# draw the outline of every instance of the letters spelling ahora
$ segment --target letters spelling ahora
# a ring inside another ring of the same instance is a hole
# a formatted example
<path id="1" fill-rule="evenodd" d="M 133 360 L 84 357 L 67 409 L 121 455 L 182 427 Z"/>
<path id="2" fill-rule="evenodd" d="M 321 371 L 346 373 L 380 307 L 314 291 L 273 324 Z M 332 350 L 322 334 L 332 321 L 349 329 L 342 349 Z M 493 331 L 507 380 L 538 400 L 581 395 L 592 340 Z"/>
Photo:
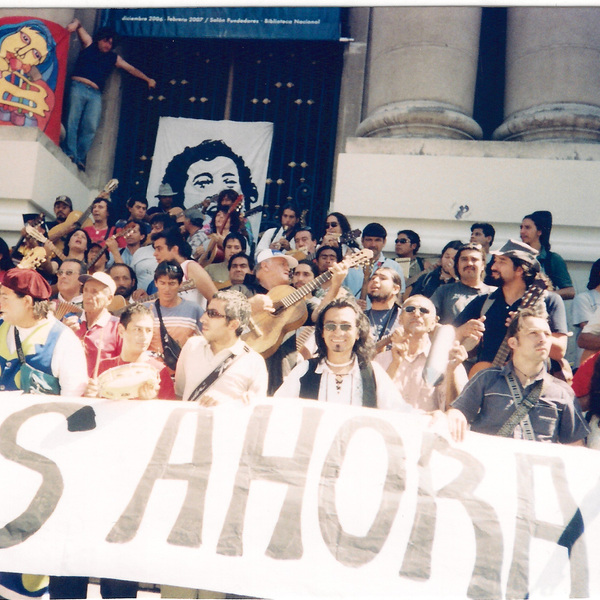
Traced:
<path id="1" fill-rule="evenodd" d="M 375 558 L 386 542 L 397 515 L 406 480 L 405 455 L 402 439 L 393 425 L 375 412 L 368 416 L 363 414 L 346 419 L 337 431 L 324 460 L 318 494 L 318 521 L 323 540 L 335 559 L 346 567 L 359 568 Z M 418 464 L 419 478 L 417 505 L 410 536 L 399 572 L 400 577 L 416 580 L 429 580 L 437 510 L 435 498 L 453 499 L 463 506 L 473 524 L 476 547 L 475 562 L 466 595 L 471 598 L 502 598 L 501 579 L 504 539 L 494 507 L 474 494 L 484 475 L 483 465 L 472 455 L 451 445 L 444 437 L 432 432 L 424 432 Z M 231 500 L 216 550 L 219 555 L 239 557 L 243 555 L 242 535 L 251 481 L 264 480 L 286 484 L 287 492 L 266 552 L 267 556 L 280 560 L 297 560 L 303 556 L 301 513 L 307 475 L 318 426 L 325 409 L 318 407 L 304 407 L 295 451 L 292 457 L 264 456 L 263 450 L 273 406 L 257 405 L 252 411 L 247 427 Z M 513 553 L 505 594 L 511 598 L 528 597 L 528 554 L 532 538 L 537 537 L 567 548 L 569 554 L 572 598 L 589 596 L 589 574 L 583 517 L 569 491 L 563 461 L 558 457 L 516 454 L 518 495 L 517 522 Z M 205 499 L 212 463 L 213 412 L 199 408 L 196 436 L 191 464 L 169 463 L 181 420 L 190 413 L 188 409 L 178 408 L 171 412 L 155 447 L 153 455 L 128 505 L 105 539 L 112 544 L 132 541 L 139 529 L 155 483 L 159 478 L 187 481 L 187 493 L 176 521 L 167 539 L 167 543 L 194 548 L 201 546 Z M 20 427 L 29 419 L 43 413 L 58 412 L 69 421 L 69 431 L 83 431 L 95 428 L 94 411 L 90 406 L 56 402 L 34 405 L 10 415 L 0 426 L 0 455 L 41 474 L 43 481 L 27 510 L 0 530 L 0 548 L 9 548 L 23 542 L 41 528 L 57 506 L 63 491 L 63 483 L 59 468 L 53 461 L 20 447 L 16 442 Z M 387 453 L 387 472 L 379 508 L 366 535 L 357 537 L 344 531 L 336 508 L 336 486 L 332 484 L 339 476 L 349 442 L 358 431 L 366 427 L 381 436 Z M 550 469 L 565 521 L 562 526 L 537 520 L 534 511 L 533 469 Z M 459 476 L 439 490 L 433 490 L 430 463 L 434 452 L 458 462 L 461 468 Z"/>

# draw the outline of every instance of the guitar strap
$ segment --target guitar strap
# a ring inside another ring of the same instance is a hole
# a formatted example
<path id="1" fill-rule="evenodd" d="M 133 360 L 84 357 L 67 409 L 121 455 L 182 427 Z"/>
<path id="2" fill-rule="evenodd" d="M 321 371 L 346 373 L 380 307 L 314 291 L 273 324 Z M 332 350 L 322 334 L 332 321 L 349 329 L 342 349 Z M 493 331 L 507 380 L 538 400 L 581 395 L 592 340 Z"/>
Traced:
<path id="1" fill-rule="evenodd" d="M 197 386 L 189 396 L 188 401 L 197 401 L 215 382 L 239 357 L 243 355 L 242 353 L 235 355 L 230 350 L 224 358 Z M 250 352 L 250 348 L 245 343 L 243 347 L 245 353 Z"/>
<path id="2" fill-rule="evenodd" d="M 500 428 L 496 435 L 504 437 L 511 437 L 517 425 L 520 424 L 522 428 L 524 439 L 534 441 L 535 437 L 529 416 L 529 413 L 535 405 L 540 397 L 543 390 L 543 380 L 540 380 L 535 383 L 527 397 L 523 398 L 521 390 L 512 372 L 508 372 L 505 376 L 507 382 L 517 409 L 505 422 Z"/>

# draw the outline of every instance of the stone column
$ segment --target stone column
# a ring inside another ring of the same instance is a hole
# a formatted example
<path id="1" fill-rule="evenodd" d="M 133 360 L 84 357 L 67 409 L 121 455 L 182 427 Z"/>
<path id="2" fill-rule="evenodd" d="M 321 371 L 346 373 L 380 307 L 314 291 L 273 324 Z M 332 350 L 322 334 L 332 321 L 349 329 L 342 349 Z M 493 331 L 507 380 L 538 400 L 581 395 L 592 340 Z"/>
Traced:
<path id="1" fill-rule="evenodd" d="M 513 7 L 508 9 L 505 121 L 494 133 L 494 140 L 526 141 L 600 142 L 600 21 L 600 8 L 537 8 Z"/>
<path id="2" fill-rule="evenodd" d="M 481 13 L 480 7 L 377 7 L 372 9 L 366 101 L 366 117 L 358 127 L 357 135 L 367 137 L 431 137 L 451 139 L 479 139 L 483 135 L 480 126 L 472 119 L 478 56 Z"/>

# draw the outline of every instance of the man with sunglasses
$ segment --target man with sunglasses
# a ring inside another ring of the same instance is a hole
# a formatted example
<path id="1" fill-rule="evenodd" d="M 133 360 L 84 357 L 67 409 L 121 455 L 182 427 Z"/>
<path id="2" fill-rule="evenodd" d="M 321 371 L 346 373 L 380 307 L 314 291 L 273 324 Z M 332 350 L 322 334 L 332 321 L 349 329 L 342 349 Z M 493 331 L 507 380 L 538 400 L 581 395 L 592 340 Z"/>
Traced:
<path id="1" fill-rule="evenodd" d="M 251 312 L 249 300 L 241 293 L 231 290 L 224 290 L 216 293 L 209 302 L 207 310 L 202 316 L 202 335 L 191 337 L 184 346 L 178 360 L 175 378 L 175 393 L 185 401 L 195 401 L 204 406 L 211 406 L 232 402 L 241 402 L 246 404 L 266 395 L 268 375 L 264 359 L 239 338 L 249 322 Z"/>
<path id="2" fill-rule="evenodd" d="M 416 276 L 423 271 L 431 269 L 431 264 L 421 257 L 417 256 L 420 246 L 420 237 L 414 230 L 400 230 L 397 234 L 395 242 L 395 251 L 397 258 L 410 260 L 408 275 L 411 278 Z"/>
<path id="3" fill-rule="evenodd" d="M 392 347 L 377 356 L 376 361 L 386 369 L 403 398 L 415 408 L 428 412 L 439 410 L 444 411 L 467 383 L 467 375 L 462 363 L 467 356 L 466 350 L 456 342 L 449 353 L 448 362 L 444 379 L 437 386 L 424 381 L 423 374 L 432 346 L 430 337 L 437 325 L 437 317 L 433 302 L 424 296 L 417 295 L 409 298 L 403 303 L 400 318 L 400 327 L 392 335 Z"/>
<path id="4" fill-rule="evenodd" d="M 67 302 L 82 307 L 83 300 L 82 291 L 82 285 L 78 277 L 87 273 L 86 268 L 84 263 L 80 260 L 68 258 L 62 262 L 57 272 L 57 282 L 56 287 L 58 292 L 57 297 L 57 302 Z"/>
<path id="5" fill-rule="evenodd" d="M 368 320 L 354 299 L 349 297 L 335 299 L 325 306 L 318 316 L 315 328 L 315 334 L 317 346 L 317 356 L 301 363 L 295 367 L 274 395 L 279 397 L 311 399 L 339 404 L 396 410 L 410 410 L 393 383 L 379 364 L 372 362 L 374 349 Z"/>

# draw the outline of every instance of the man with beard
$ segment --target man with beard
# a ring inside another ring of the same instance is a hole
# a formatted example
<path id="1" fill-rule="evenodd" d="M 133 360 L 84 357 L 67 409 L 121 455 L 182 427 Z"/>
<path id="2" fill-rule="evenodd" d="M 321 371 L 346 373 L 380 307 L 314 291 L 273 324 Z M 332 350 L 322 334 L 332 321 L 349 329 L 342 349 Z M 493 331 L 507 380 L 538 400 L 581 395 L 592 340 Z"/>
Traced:
<path id="1" fill-rule="evenodd" d="M 524 295 L 540 271 L 540 265 L 536 259 L 537 251 L 521 241 L 509 240 L 495 255 L 491 271 L 492 281 L 498 285 L 498 289 L 490 294 L 482 294 L 469 303 L 456 319 L 454 324 L 457 329 L 457 339 L 469 349 L 478 345 L 478 360 L 489 364 L 493 361 L 507 331 L 507 321 L 513 312 L 519 309 Z M 564 303 L 557 293 L 545 291 L 543 297 L 552 333 L 550 358 L 561 361 L 566 351 L 568 330 Z"/>
<path id="2" fill-rule="evenodd" d="M 125 300 L 130 301 L 132 293 L 137 289 L 137 280 L 135 272 L 129 265 L 115 263 L 108 271 L 108 273 L 114 281 L 116 285 L 116 289 L 115 294 L 122 296 Z"/>
<path id="3" fill-rule="evenodd" d="M 73 208 L 71 199 L 65 195 L 61 195 L 56 198 L 53 209 L 56 218 L 55 221 L 47 222 L 46 225 L 49 230 L 55 226 L 65 222 L 68 216 L 72 212 Z"/>
<path id="4" fill-rule="evenodd" d="M 542 308 L 537 310 L 525 309 L 515 317 L 508 328 L 508 344 L 512 351 L 512 359 L 502 367 L 490 368 L 480 372 L 470 381 L 447 413 L 449 430 L 456 441 L 462 440 L 469 425 L 472 431 L 498 436 L 575 445 L 581 445 L 589 430 L 571 388 L 547 373 L 545 368 L 553 338 L 546 315 Z"/>
<path id="5" fill-rule="evenodd" d="M 482 294 L 489 294 L 496 289 L 483 283 L 482 278 L 485 266 L 485 254 L 481 246 L 476 243 L 468 243 L 459 248 L 454 258 L 455 270 L 459 278 L 458 282 L 452 283 L 439 287 L 431 297 L 441 324 L 451 324 L 470 301 L 475 297 Z"/>
<path id="6" fill-rule="evenodd" d="M 399 312 L 398 297 L 401 286 L 401 279 L 397 272 L 387 267 L 382 267 L 374 273 L 368 283 L 367 291 L 367 295 L 371 302 L 371 308 L 365 312 L 370 322 L 372 336 L 376 343 L 393 332 L 397 328 Z"/>

